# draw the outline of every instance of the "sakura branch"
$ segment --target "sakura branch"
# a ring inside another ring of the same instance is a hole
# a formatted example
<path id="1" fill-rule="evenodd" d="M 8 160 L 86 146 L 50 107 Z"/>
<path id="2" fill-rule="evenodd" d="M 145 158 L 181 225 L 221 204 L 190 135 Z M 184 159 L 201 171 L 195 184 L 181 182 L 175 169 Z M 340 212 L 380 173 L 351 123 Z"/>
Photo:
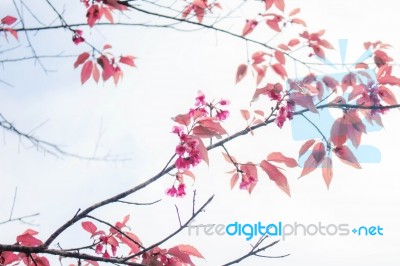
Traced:
<path id="1" fill-rule="evenodd" d="M 267 235 L 261 237 L 258 241 L 252 248 L 249 252 L 241 257 L 223 265 L 224 266 L 226 266 L 235 264 L 239 263 L 249 257 L 254 256 L 265 258 L 283 258 L 289 256 L 289 254 L 278 256 L 273 256 L 261 255 L 260 253 L 275 245 L 280 242 L 277 240 L 267 245 L 263 246 L 260 245 L 267 239 Z"/>
<path id="2" fill-rule="evenodd" d="M 19 221 L 25 224 L 32 225 L 34 225 L 30 222 L 27 222 L 26 220 L 27 218 L 31 218 L 39 215 L 39 213 L 35 213 L 27 215 L 17 217 L 13 217 L 15 205 L 16 205 L 17 193 L 17 186 L 15 189 L 12 205 L 9 217 L 7 220 L 1 221 L 0 220 L 0 225 L 16 221 Z"/>
<path id="3" fill-rule="evenodd" d="M 36 149 L 40 152 L 54 156 L 59 158 L 66 157 L 70 157 L 79 159 L 83 160 L 98 161 L 121 162 L 130 160 L 127 156 L 123 155 L 115 155 L 109 154 L 102 156 L 84 156 L 66 151 L 55 144 L 39 138 L 30 133 L 26 133 L 15 127 L 13 123 L 9 121 L 0 113 L 0 127 L 9 132 L 16 135 L 21 141 L 25 141 L 31 144 Z"/>

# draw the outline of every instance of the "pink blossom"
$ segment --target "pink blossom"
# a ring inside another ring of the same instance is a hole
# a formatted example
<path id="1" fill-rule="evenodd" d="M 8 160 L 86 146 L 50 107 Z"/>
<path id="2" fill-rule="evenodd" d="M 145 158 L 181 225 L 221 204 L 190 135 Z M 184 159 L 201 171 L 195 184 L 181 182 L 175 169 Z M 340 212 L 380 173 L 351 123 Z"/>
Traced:
<path id="1" fill-rule="evenodd" d="M 226 99 L 221 99 L 219 103 L 222 105 L 229 105 L 230 103 L 230 101 Z"/>
<path id="2" fill-rule="evenodd" d="M 205 100 L 205 96 L 203 92 L 199 90 L 198 92 L 198 96 L 196 98 L 195 106 L 205 105 L 206 104 Z"/>
<path id="3" fill-rule="evenodd" d="M 225 110 L 219 110 L 221 111 L 217 111 L 217 115 L 216 115 L 219 120 L 221 121 L 226 120 L 229 116 L 229 111 Z"/>
<path id="4" fill-rule="evenodd" d="M 177 155 L 182 156 L 183 156 L 184 152 L 185 154 L 186 148 L 184 146 L 179 144 L 178 146 L 177 144 L 175 151 Z"/>
<path id="5" fill-rule="evenodd" d="M 186 184 L 182 183 L 180 184 L 179 184 L 176 196 L 179 197 L 184 197 L 186 194 L 185 189 L 185 185 Z"/>
<path id="6" fill-rule="evenodd" d="M 166 194 L 169 196 L 173 197 L 177 194 L 177 190 L 176 190 L 175 186 L 172 186 L 172 187 L 166 190 Z"/>

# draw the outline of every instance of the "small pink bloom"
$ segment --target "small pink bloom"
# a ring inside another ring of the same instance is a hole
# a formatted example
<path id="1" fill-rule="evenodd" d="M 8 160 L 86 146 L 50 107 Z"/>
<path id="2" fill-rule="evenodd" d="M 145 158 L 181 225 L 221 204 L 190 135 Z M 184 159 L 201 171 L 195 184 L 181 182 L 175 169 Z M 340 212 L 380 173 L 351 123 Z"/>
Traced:
<path id="1" fill-rule="evenodd" d="M 179 183 L 177 194 L 176 193 L 177 197 L 182 197 L 186 195 L 185 188 L 185 184 L 181 183 L 180 185 Z"/>
<path id="2" fill-rule="evenodd" d="M 198 92 L 198 96 L 196 98 L 195 106 L 205 105 L 206 104 L 205 100 L 205 96 L 203 92 L 199 90 Z"/>
<path id="3" fill-rule="evenodd" d="M 175 186 L 172 186 L 172 187 L 166 190 L 166 194 L 169 196 L 173 197 L 177 194 L 177 190 L 176 190 Z"/>
<path id="4" fill-rule="evenodd" d="M 221 99 L 219 103 L 222 105 L 229 105 L 230 103 L 230 101 L 226 99 Z"/>
<path id="5" fill-rule="evenodd" d="M 181 146 L 180 144 L 176 146 L 176 150 L 175 151 L 177 155 L 182 156 L 183 156 L 186 150 L 186 149 L 182 144 Z"/>
<path id="6" fill-rule="evenodd" d="M 178 170 L 188 170 L 190 166 L 190 164 L 189 160 L 186 159 L 182 157 L 180 157 L 176 160 L 175 164 Z"/>
<path id="7" fill-rule="evenodd" d="M 219 110 L 221 111 L 217 111 L 217 115 L 216 115 L 219 120 L 221 121 L 226 120 L 229 116 L 229 111 L 225 110 Z"/>
<path id="8" fill-rule="evenodd" d="M 179 136 L 183 131 L 183 126 L 173 126 L 172 131 L 172 133 L 177 134 Z"/>

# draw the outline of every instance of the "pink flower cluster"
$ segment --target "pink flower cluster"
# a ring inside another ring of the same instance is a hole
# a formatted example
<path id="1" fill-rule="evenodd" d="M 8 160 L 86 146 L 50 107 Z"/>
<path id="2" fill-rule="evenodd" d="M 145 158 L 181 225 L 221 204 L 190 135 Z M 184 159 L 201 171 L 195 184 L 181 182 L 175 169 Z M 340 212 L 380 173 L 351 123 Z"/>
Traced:
<path id="1" fill-rule="evenodd" d="M 380 99 L 379 95 L 378 86 L 375 84 L 370 84 L 368 94 L 372 106 L 380 106 Z M 381 109 L 372 109 L 371 111 L 371 115 L 373 115 L 377 114 L 381 112 Z"/>
<path id="2" fill-rule="evenodd" d="M 257 181 L 257 179 L 251 176 L 247 177 L 247 175 L 244 175 L 242 178 L 240 185 L 239 183 L 239 188 L 242 190 L 248 190 L 251 185 L 256 183 Z"/>
<path id="3" fill-rule="evenodd" d="M 85 40 L 82 36 L 83 33 L 82 30 L 76 29 L 78 30 L 74 30 L 74 36 L 72 38 L 73 42 L 77 45 L 80 43 L 85 41 Z"/>
<path id="4" fill-rule="evenodd" d="M 199 149 L 199 140 L 194 137 L 187 134 L 183 132 L 183 127 L 178 126 L 174 126 L 172 132 L 178 135 L 180 139 L 180 143 L 176 146 L 175 153 L 179 156 L 175 162 L 176 168 L 179 170 L 188 170 L 191 166 L 194 167 L 200 163 L 202 159 Z"/>
<path id="5" fill-rule="evenodd" d="M 275 120 L 275 122 L 278 126 L 280 129 L 283 126 L 286 120 L 287 119 L 292 120 L 293 118 L 293 114 L 295 109 L 295 105 L 294 101 L 290 100 L 288 100 L 286 106 L 281 106 L 279 109 L 279 113 Z"/>
<path id="6" fill-rule="evenodd" d="M 186 193 L 185 189 L 186 187 L 184 183 L 180 183 L 178 186 L 178 188 L 175 188 L 175 185 L 174 185 L 170 188 L 166 190 L 166 194 L 169 196 L 174 197 L 183 197 L 187 194 Z"/>
<path id="7" fill-rule="evenodd" d="M 204 93 L 202 91 L 198 91 L 198 95 L 195 99 L 195 104 L 196 108 L 191 108 L 189 112 L 190 117 L 194 118 L 203 117 L 204 117 L 210 114 L 209 113 L 206 108 L 208 108 L 207 107 L 211 109 L 216 110 L 216 114 L 215 116 L 218 120 L 222 121 L 226 120 L 229 116 L 229 111 L 221 109 L 219 106 L 223 106 L 231 104 L 230 103 L 230 101 L 225 99 L 221 99 L 220 101 L 215 104 L 213 102 L 209 103 L 206 102 Z"/>
<path id="8" fill-rule="evenodd" d="M 270 100 L 274 100 L 278 101 L 282 99 L 282 94 L 283 88 L 281 84 L 279 83 L 277 83 L 273 85 L 273 89 L 268 91 L 268 93 L 267 94 L 270 99 Z"/>

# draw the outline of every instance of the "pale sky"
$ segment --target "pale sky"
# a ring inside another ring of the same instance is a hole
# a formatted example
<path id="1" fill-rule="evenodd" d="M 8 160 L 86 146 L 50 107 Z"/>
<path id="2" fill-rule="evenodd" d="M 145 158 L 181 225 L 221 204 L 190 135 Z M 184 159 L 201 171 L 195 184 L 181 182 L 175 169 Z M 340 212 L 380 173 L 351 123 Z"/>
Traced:
<path id="1" fill-rule="evenodd" d="M 174 123 L 170 118 L 191 108 L 198 90 L 202 90 L 209 99 L 227 98 L 231 100 L 231 116 L 225 125 L 230 135 L 246 126 L 238 110 L 247 108 L 255 89 L 254 80 L 248 77 L 235 87 L 234 82 L 236 67 L 246 61 L 246 43 L 231 37 L 206 30 L 188 32 L 137 27 L 116 29 L 109 27 L 90 31 L 84 27 L 85 34 L 91 34 L 99 44 L 109 41 L 115 48 L 116 53 L 132 54 L 138 57 L 136 69 L 126 69 L 124 79 L 116 88 L 110 83 L 97 85 L 92 81 L 80 86 L 79 71 L 73 69 L 74 58 L 43 61 L 50 70 L 47 74 L 30 60 L 22 63 L 5 64 L 0 73 L 0 79 L 12 83 L 12 88 L 0 83 L 0 112 L 20 129 L 57 144 L 68 151 L 82 155 L 129 154 L 131 160 L 123 163 L 89 162 L 66 157 L 61 159 L 38 152 L 25 141 L 20 142 L 16 136 L 3 131 L 0 152 L 1 169 L 0 221 L 8 219 L 15 187 L 19 187 L 14 213 L 15 217 L 40 211 L 40 216 L 27 220 L 39 226 L 31 227 L 40 232 L 39 238 L 44 240 L 78 210 L 136 185 L 154 175 L 162 168 L 174 151 L 178 140 L 170 132 Z M 96 211 L 92 215 L 114 223 L 129 213 L 131 217 L 129 224 L 145 245 L 150 245 L 178 227 L 174 204 L 180 207 L 181 219 L 185 220 L 190 216 L 192 199 L 190 191 L 197 190 L 197 207 L 215 193 L 215 199 L 205 212 L 196 218 L 196 223 L 268 223 L 349 224 L 350 228 L 362 226 L 382 226 L 384 236 L 291 236 L 267 251 L 265 255 L 276 256 L 290 253 L 288 257 L 280 259 L 250 258 L 239 265 L 270 265 L 275 266 L 306 265 L 345 266 L 400 265 L 399 218 L 398 214 L 400 181 L 397 167 L 400 129 L 398 125 L 399 111 L 395 109 L 384 116 L 385 129 L 363 136 L 363 143 L 380 148 L 381 163 L 363 164 L 360 171 L 334 160 L 334 177 L 328 192 L 319 170 L 298 180 L 301 168 L 287 171 L 292 197 L 285 195 L 265 174 L 260 174 L 259 183 L 251 195 L 237 188 L 230 190 L 228 171 L 233 168 L 222 159 L 220 148 L 210 152 L 210 166 L 201 163 L 194 171 L 197 177 L 195 185 L 188 184 L 189 196 L 182 199 L 170 199 L 163 193 L 173 182 L 173 177 L 166 176 L 151 186 L 127 199 L 136 202 L 146 202 L 163 199 L 161 203 L 148 207 L 142 207 L 114 204 Z M 334 63 L 341 61 L 338 45 L 338 39 L 348 39 L 346 62 L 353 62 L 364 52 L 362 42 L 380 40 L 393 45 L 391 56 L 398 60 L 399 39 L 397 18 L 400 5 L 399 1 L 348 1 L 286 0 L 287 10 L 302 7 L 300 17 L 305 19 L 311 31 L 327 29 L 325 36 L 337 49 L 327 54 Z M 302 142 L 293 140 L 289 124 L 280 129 L 275 125 L 259 130 L 254 137 L 246 136 L 226 145 L 231 153 L 240 160 L 258 162 L 275 150 L 296 158 Z M 195 260 L 201 265 L 220 265 L 247 253 L 252 242 L 241 237 L 221 236 L 189 236 L 186 230 L 162 246 L 168 248 L 178 244 L 193 244 L 207 260 Z M 32 34 L 32 41 L 39 54 L 52 54 L 64 51 L 65 54 L 77 54 L 85 50 L 84 46 L 75 46 L 71 41 L 71 33 L 61 30 Z M 90 243 L 89 235 L 78 224 L 68 230 L 57 240 L 63 248 L 80 246 Z M 16 222 L 0 226 L 0 243 L 13 243 L 17 235 L 30 226 Z M 239 10 L 223 25 L 240 34 L 245 19 L 257 13 L 251 6 L 248 11 Z M 75 21 L 84 17 L 84 9 L 80 3 L 73 3 L 65 15 Z M 49 9 L 33 6 L 33 10 L 48 23 L 55 18 Z M 0 15 L 15 14 L 12 1 L 7 1 Z M 10 58 L 29 51 L 25 42 L 19 48 L 10 52 Z M 254 38 L 259 38 L 264 33 L 261 28 L 254 31 Z M 234 7 L 237 1 L 220 1 L 227 4 L 227 9 Z M 251 52 L 262 49 L 253 45 L 248 45 Z M 57 258 L 52 258 L 52 265 L 58 265 Z M 7 46 L 2 38 L 0 50 Z M 324 68 L 324 71 L 342 72 L 334 69 Z M 14 40 L 9 43 L 13 48 L 18 45 Z M 0 58 L 7 58 L 7 54 L 0 54 Z M 57 33 L 57 40 L 52 39 Z"/>

